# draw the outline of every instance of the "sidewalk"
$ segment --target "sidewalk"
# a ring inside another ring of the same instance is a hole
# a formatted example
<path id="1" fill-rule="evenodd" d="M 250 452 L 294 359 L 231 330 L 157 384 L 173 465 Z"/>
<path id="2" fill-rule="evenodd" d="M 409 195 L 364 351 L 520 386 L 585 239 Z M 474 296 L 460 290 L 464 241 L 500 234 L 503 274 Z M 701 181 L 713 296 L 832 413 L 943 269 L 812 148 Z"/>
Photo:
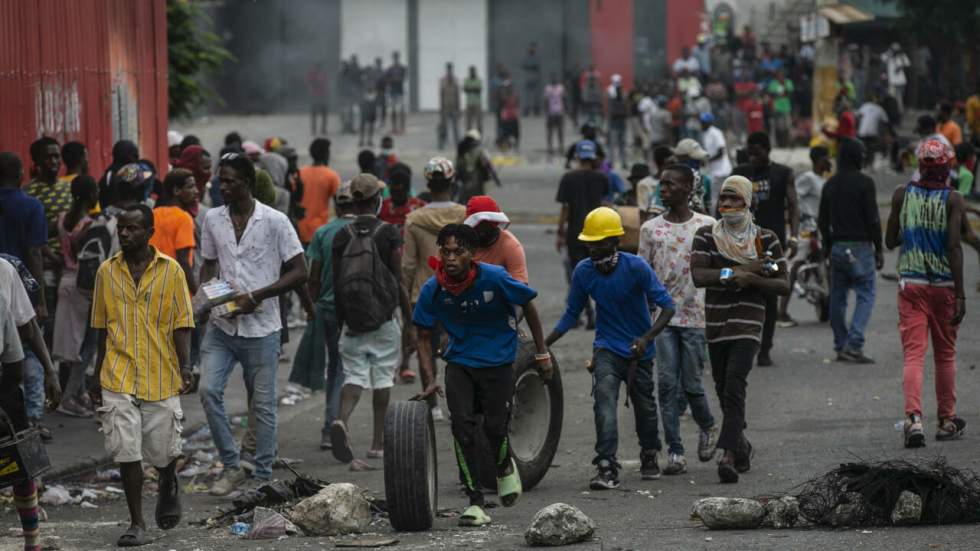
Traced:
<path id="1" fill-rule="evenodd" d="M 42 477 L 49 482 L 69 478 L 109 463 L 111 459 L 104 449 L 104 439 L 94 418 L 84 419 L 65 416 L 55 413 L 47 413 L 44 420 L 54 434 L 54 440 L 45 446 L 51 463 L 51 470 Z M 234 417 L 247 413 L 246 392 L 239 368 L 231 378 L 225 394 L 225 406 L 229 416 Z M 184 415 L 183 432 L 185 437 L 206 424 L 205 414 L 197 393 L 183 396 L 181 400 Z M 302 335 L 302 328 L 290 332 L 290 342 L 283 346 L 290 360 L 280 364 L 277 375 L 277 388 L 280 397 L 284 394 L 296 347 Z M 318 394 L 312 399 L 322 399 L 322 394 Z"/>

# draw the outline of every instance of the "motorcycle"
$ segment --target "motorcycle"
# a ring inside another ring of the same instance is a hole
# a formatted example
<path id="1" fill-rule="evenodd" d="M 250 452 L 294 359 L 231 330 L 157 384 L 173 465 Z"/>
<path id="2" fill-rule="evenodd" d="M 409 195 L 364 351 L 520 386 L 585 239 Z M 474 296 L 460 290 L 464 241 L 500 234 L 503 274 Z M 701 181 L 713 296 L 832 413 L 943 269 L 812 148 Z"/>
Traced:
<path id="1" fill-rule="evenodd" d="M 795 262 L 792 268 L 796 275 L 793 292 L 800 298 L 814 306 L 818 319 L 821 323 L 829 321 L 829 290 L 830 284 L 828 267 L 823 254 L 821 241 L 817 230 L 802 230 L 800 238 L 807 239 L 809 247 L 806 256 Z"/>

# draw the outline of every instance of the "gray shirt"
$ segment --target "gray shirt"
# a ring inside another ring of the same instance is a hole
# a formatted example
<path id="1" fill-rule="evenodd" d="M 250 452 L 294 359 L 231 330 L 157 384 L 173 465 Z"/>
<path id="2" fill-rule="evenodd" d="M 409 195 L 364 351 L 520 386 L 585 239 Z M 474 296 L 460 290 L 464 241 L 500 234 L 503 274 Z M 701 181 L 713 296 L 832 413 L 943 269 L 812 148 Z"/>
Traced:
<path id="1" fill-rule="evenodd" d="M 822 190 L 825 182 L 823 178 L 811 170 L 801 174 L 796 178 L 795 182 L 799 203 L 801 229 L 809 230 L 811 231 L 816 229 Z"/>

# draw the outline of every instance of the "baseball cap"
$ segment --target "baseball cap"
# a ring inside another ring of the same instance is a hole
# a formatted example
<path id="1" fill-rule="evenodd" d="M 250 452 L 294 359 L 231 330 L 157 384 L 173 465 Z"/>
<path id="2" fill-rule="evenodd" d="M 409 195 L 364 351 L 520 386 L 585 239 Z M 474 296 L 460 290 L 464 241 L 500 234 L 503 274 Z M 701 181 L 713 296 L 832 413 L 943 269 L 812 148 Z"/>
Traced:
<path id="1" fill-rule="evenodd" d="M 673 154 L 677 156 L 685 156 L 702 162 L 707 160 L 709 156 L 708 154 L 697 141 L 689 138 L 680 141 L 673 150 Z"/>
<path id="2" fill-rule="evenodd" d="M 595 142 L 588 140 L 581 140 L 575 144 L 575 158 L 582 160 L 589 160 L 597 158 L 597 148 Z"/>
<path id="3" fill-rule="evenodd" d="M 339 204 L 348 204 L 353 202 L 353 197 L 351 191 L 351 181 L 344 181 L 339 187 L 335 195 L 335 201 Z"/>
<path id="4" fill-rule="evenodd" d="M 699 118 L 702 123 L 707 123 L 709 124 L 714 122 L 715 118 L 713 114 L 709 112 L 704 112 L 700 114 Z"/>
<path id="5" fill-rule="evenodd" d="M 381 182 L 374 175 L 366 173 L 361 173 L 350 181 L 350 190 L 352 199 L 358 201 L 372 198 L 380 192 L 383 186 Z"/>

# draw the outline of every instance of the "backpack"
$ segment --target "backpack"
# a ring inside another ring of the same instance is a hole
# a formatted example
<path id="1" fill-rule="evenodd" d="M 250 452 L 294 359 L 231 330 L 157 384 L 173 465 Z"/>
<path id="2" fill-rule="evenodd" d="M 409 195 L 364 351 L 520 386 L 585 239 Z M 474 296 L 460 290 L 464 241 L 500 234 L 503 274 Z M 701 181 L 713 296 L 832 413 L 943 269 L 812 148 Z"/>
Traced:
<path id="1" fill-rule="evenodd" d="M 94 291 L 96 275 L 101 264 L 113 254 L 117 243 L 116 236 L 116 229 L 117 221 L 115 217 L 99 214 L 89 226 L 84 235 L 77 256 L 78 269 L 76 279 L 76 287 L 83 291 Z"/>
<path id="2" fill-rule="evenodd" d="M 349 224 L 343 228 L 350 235 L 350 241 L 346 244 L 339 265 L 334 268 L 338 270 L 338 283 L 334 293 L 343 309 L 344 323 L 355 333 L 367 333 L 377 329 L 390 320 L 399 302 L 398 281 L 380 256 L 375 240 L 378 231 L 386 224 L 381 222 L 372 229 L 357 229 L 354 224 Z"/>

